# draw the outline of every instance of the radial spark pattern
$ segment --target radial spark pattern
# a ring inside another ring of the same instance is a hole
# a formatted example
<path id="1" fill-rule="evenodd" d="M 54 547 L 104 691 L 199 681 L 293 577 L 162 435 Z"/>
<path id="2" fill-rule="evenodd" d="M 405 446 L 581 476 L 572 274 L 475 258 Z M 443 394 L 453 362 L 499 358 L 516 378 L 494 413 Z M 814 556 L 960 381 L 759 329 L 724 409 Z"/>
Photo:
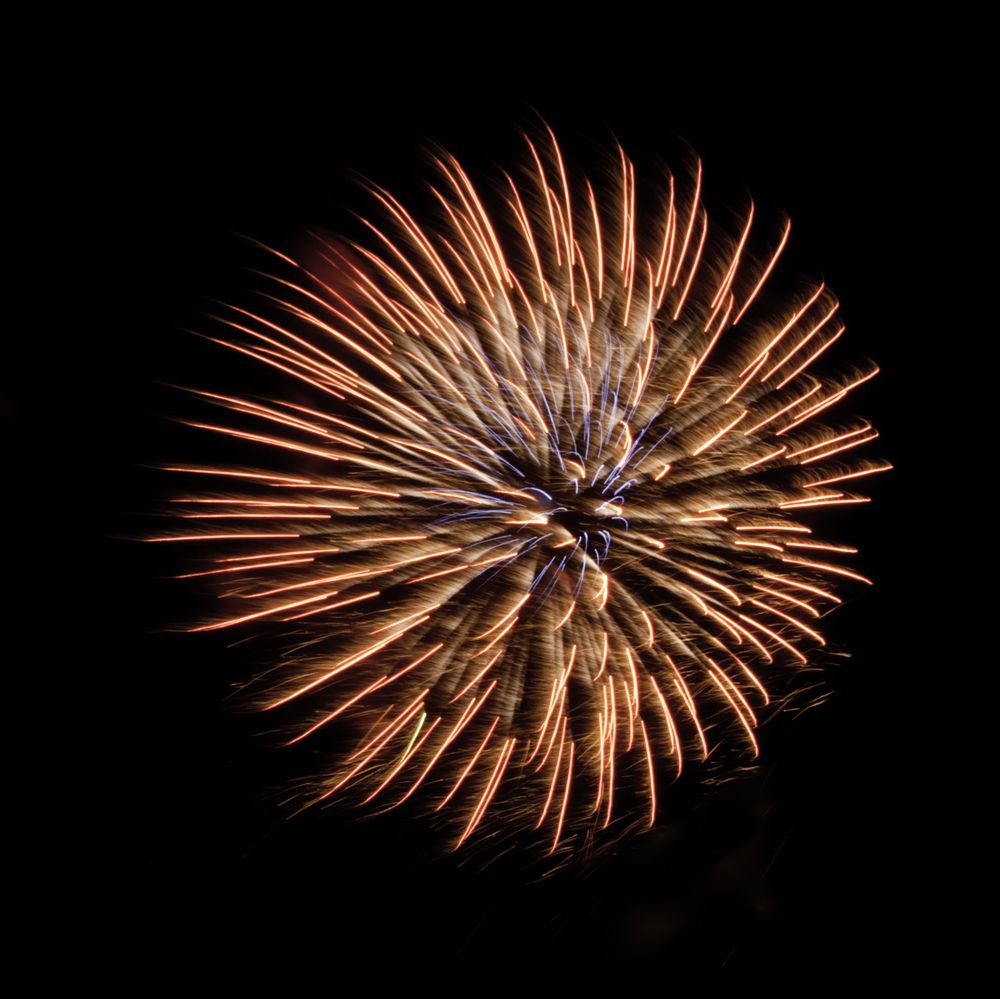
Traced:
<path id="1" fill-rule="evenodd" d="M 184 525 L 152 540 L 187 542 L 206 559 L 189 573 L 224 583 L 222 614 L 192 630 L 272 630 L 287 637 L 286 653 L 250 688 L 292 734 L 331 754 L 305 800 L 349 793 L 381 806 L 416 799 L 452 822 L 453 846 L 497 828 L 526 832 L 552 852 L 637 814 L 651 825 L 669 780 L 727 744 L 756 756 L 758 713 L 769 703 L 768 684 L 803 668 L 823 641 L 817 621 L 838 602 L 837 585 L 868 581 L 844 564 L 851 548 L 817 539 L 812 524 L 822 509 L 866 502 L 851 491 L 862 478 L 889 466 L 856 458 L 877 434 L 866 421 L 831 421 L 845 395 L 874 376 L 874 367 L 821 378 L 817 362 L 844 333 L 831 292 L 821 283 L 782 303 L 765 293 L 789 237 L 788 225 L 757 239 L 752 205 L 731 232 L 708 223 L 700 164 L 681 185 L 667 178 L 654 211 L 637 197 L 634 166 L 619 148 L 614 179 L 601 188 L 573 180 L 553 135 L 528 144 L 519 172 L 488 198 L 450 155 L 437 158 L 436 219 L 420 223 L 390 192 L 374 187 L 381 222 L 367 222 L 367 245 L 327 239 L 296 259 L 271 251 L 270 290 L 252 306 L 227 306 L 211 339 L 270 368 L 275 389 L 268 399 L 196 390 L 205 403 L 229 413 L 190 424 L 228 439 L 234 461 L 226 467 L 170 466 L 191 485 L 172 506 Z"/>

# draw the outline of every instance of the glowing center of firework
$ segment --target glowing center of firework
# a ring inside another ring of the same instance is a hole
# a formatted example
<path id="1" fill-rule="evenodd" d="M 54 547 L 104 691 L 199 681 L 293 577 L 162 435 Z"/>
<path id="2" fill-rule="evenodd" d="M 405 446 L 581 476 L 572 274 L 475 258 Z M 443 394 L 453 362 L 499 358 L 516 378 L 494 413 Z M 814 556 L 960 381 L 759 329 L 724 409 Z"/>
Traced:
<path id="1" fill-rule="evenodd" d="M 575 502 L 554 506 L 549 515 L 550 523 L 557 524 L 575 537 L 580 537 L 597 532 L 606 533 L 611 526 L 628 529 L 627 519 L 623 516 L 624 502 L 620 497 L 609 503 L 605 497 L 585 495 L 575 498 Z"/>
<path id="2" fill-rule="evenodd" d="M 508 523 L 524 528 L 532 527 L 542 532 L 550 547 L 558 549 L 576 544 L 605 556 L 610 548 L 613 530 L 628 530 L 629 525 L 625 512 L 625 500 L 621 492 L 613 494 L 594 488 L 584 489 L 564 495 L 554 494 L 539 488 L 529 488 L 524 491 L 531 494 L 536 501 L 529 510 L 516 514 Z"/>

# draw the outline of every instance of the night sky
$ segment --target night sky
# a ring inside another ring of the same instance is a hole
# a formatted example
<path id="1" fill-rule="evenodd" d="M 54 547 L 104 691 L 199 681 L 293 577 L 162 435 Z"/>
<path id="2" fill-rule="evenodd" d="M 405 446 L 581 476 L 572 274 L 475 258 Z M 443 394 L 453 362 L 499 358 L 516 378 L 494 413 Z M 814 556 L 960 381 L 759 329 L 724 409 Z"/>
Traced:
<path id="1" fill-rule="evenodd" d="M 453 78 L 433 56 L 406 61 L 360 37 L 355 48 L 342 37 L 329 64 L 298 66 L 293 52 L 191 52 L 151 64 L 124 56 L 76 118 L 96 184 L 86 189 L 96 241 L 78 236 L 74 253 L 98 256 L 100 274 L 73 389 L 90 444 L 67 459 L 84 489 L 85 622 L 79 631 L 89 694 L 100 703 L 86 723 L 88 774 L 79 811 L 66 820 L 68 853 L 84 898 L 99 902 L 97 961 L 126 953 L 140 968 L 184 968 L 205 957 L 216 972 L 291 965 L 335 979 L 342 966 L 365 967 L 369 982 L 397 976 L 441 985 L 469 974 L 527 980 L 529 963 L 544 977 L 657 976 L 736 969 L 759 979 L 910 964 L 931 876 L 917 846 L 937 800 L 922 788 L 929 749 L 923 701 L 931 648 L 914 636 L 913 502 L 923 447 L 911 410 L 923 393 L 914 342 L 929 336 L 917 284 L 929 265 L 920 217 L 945 112 L 931 109 L 910 57 L 878 58 L 874 45 L 801 53 L 790 62 L 764 54 L 692 64 L 644 56 L 631 74 L 578 50 L 567 75 L 536 69 L 549 50 L 477 63 L 470 46 Z M 883 438 L 870 452 L 898 467 L 867 482 L 873 503 L 830 518 L 832 538 L 861 548 L 856 565 L 876 586 L 843 587 L 846 605 L 824 622 L 832 645 L 852 653 L 827 674 L 830 698 L 812 711 L 777 718 L 763 728 L 758 771 L 718 788 L 681 787 L 664 801 L 656 830 L 624 844 L 589 871 L 548 877 L 509 858 L 490 866 L 435 856 L 435 837 L 390 815 L 367 821 L 335 809 L 278 822 L 282 768 L 256 720 L 230 712 L 223 703 L 247 662 L 225 636 L 172 634 L 169 626 L 198 615 L 204 596 L 164 577 L 179 571 L 170 552 L 132 542 L 173 483 L 144 465 L 185 458 L 188 439 L 169 420 L 185 403 L 162 383 L 224 379 L 226 361 L 188 335 L 212 300 L 237 296 L 255 259 L 240 235 L 287 246 L 305 226 L 335 228 L 366 201 L 352 179 L 357 171 L 406 196 L 428 177 L 423 140 L 436 140 L 456 154 L 475 179 L 519 153 L 517 127 L 535 123 L 537 111 L 570 143 L 621 141 L 638 168 L 694 148 L 705 162 L 707 204 L 740 209 L 751 192 L 763 217 L 792 216 L 791 269 L 827 281 L 841 301 L 846 358 L 876 360 L 883 372 L 840 408 L 873 421 Z"/>

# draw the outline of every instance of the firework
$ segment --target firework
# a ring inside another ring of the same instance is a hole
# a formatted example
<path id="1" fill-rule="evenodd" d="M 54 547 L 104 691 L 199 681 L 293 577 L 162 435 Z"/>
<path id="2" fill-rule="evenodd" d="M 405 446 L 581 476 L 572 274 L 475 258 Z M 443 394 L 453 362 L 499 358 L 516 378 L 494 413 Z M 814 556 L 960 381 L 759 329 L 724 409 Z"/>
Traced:
<path id="1" fill-rule="evenodd" d="M 436 157 L 435 218 L 419 221 L 392 193 L 373 185 L 379 221 L 365 221 L 366 240 L 320 239 L 306 255 L 271 251 L 267 291 L 250 304 L 226 306 L 209 339 L 268 368 L 276 390 L 267 397 L 193 389 L 216 415 L 189 424 L 227 439 L 232 464 L 170 465 L 188 484 L 171 506 L 183 524 L 150 540 L 184 543 L 202 559 L 183 575 L 222 583 L 221 613 L 191 630 L 269 631 L 284 640 L 283 654 L 248 690 L 297 743 L 311 743 L 329 756 L 303 798 L 306 805 L 349 794 L 375 808 L 416 801 L 448 823 L 454 847 L 501 830 L 561 851 L 602 830 L 655 822 L 664 789 L 677 775 L 727 748 L 756 757 L 758 720 L 775 685 L 784 690 L 824 645 L 818 620 L 839 601 L 839 585 L 870 582 L 847 565 L 852 548 L 818 539 L 812 524 L 825 509 L 867 502 L 853 491 L 863 478 L 890 466 L 856 457 L 878 434 L 867 421 L 835 420 L 839 402 L 878 371 L 873 367 L 831 375 L 817 373 L 844 331 L 831 292 L 821 282 L 778 302 L 768 290 L 789 238 L 789 224 L 758 238 L 752 204 L 732 231 L 708 222 L 700 164 L 679 182 L 667 177 L 654 211 L 640 203 L 633 164 L 619 147 L 612 180 L 598 187 L 574 175 L 550 131 L 527 143 L 519 171 L 487 196 L 448 153 Z"/>

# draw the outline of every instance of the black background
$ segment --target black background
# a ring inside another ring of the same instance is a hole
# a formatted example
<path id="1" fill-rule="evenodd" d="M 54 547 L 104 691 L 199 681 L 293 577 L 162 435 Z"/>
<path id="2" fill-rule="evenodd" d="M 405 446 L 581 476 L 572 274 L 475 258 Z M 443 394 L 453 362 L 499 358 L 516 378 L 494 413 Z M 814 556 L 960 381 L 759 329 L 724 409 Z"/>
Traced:
<path id="1" fill-rule="evenodd" d="M 78 502 L 86 576 L 76 651 L 90 662 L 84 685 L 99 707 L 87 708 L 82 801 L 65 820 L 64 854 L 78 877 L 91 957 L 177 970 L 206 957 L 218 972 L 295 968 L 335 976 L 357 967 L 374 982 L 400 974 L 431 985 L 456 979 L 664 975 L 732 969 L 759 974 L 910 969 L 932 959 L 937 945 L 926 930 L 941 874 L 929 833 L 944 796 L 928 794 L 936 748 L 928 696 L 935 646 L 913 627 L 921 559 L 911 539 L 924 441 L 912 414 L 925 395 L 928 286 L 939 255 L 927 209 L 930 184 L 941 185 L 953 109 L 903 41 L 849 42 L 713 52 L 680 63 L 650 50 L 612 66 L 591 50 L 547 44 L 486 57 L 469 41 L 420 53 L 384 49 L 369 35 L 336 38 L 325 62 L 322 43 L 219 52 L 179 44 L 171 58 L 115 60 L 75 113 L 78 152 L 92 169 L 78 194 L 89 202 L 88 233 L 75 242 L 75 255 L 98 257 L 84 324 L 66 316 L 73 421 L 89 443 L 64 459 L 85 488 Z M 842 301 L 850 356 L 877 360 L 884 372 L 851 405 L 883 431 L 878 452 L 898 467 L 870 483 L 875 502 L 841 518 L 840 536 L 861 548 L 860 569 L 875 580 L 829 621 L 833 639 L 854 655 L 828 677 L 833 696 L 822 707 L 764 728 L 760 772 L 706 795 L 680 794 L 655 831 L 627 844 L 589 873 L 538 879 L 509 863 L 491 868 L 434 858 L 434 839 L 418 829 L 331 812 L 277 823 L 274 804 L 280 769 L 249 723 L 223 706 L 241 655 L 213 637 L 172 634 L 165 628 L 198 608 L 193 594 L 168 581 L 164 553 L 128 541 L 164 485 L 144 464 L 185 457 L 178 431 L 161 418 L 179 407 L 159 381 L 221 378 L 224 364 L 178 330 L 196 326 L 208 299 L 238 292 L 252 258 L 237 233 L 281 243 L 308 225 L 336 226 L 364 200 L 350 179 L 356 170 L 405 195 L 427 177 L 421 142 L 433 138 L 456 153 L 474 176 L 518 149 L 517 126 L 534 123 L 537 110 L 562 135 L 621 141 L 638 166 L 691 145 L 705 161 L 708 204 L 739 205 L 751 191 L 763 211 L 793 217 L 794 268 L 826 279 Z"/>

